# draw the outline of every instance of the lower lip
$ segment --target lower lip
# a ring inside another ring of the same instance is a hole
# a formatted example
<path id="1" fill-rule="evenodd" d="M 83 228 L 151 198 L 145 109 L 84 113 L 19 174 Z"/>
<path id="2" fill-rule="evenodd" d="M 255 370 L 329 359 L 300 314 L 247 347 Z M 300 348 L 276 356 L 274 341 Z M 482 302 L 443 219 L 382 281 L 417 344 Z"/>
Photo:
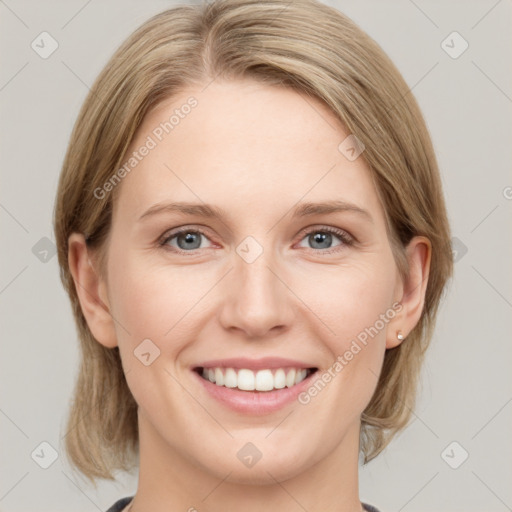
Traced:
<path id="1" fill-rule="evenodd" d="M 287 387 L 270 391 L 243 391 L 236 388 L 228 388 L 224 386 L 219 386 L 203 378 L 195 371 L 192 372 L 205 388 L 209 395 L 234 411 L 246 414 L 262 415 L 274 412 L 297 400 L 298 395 L 311 385 L 312 379 L 318 372 L 318 370 L 299 383 L 289 388 Z"/>

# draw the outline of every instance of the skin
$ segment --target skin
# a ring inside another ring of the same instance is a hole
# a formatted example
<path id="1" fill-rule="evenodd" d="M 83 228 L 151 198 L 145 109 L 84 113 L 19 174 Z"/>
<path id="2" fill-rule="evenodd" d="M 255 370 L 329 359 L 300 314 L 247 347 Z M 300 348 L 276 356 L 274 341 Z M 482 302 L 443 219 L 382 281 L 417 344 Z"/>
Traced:
<path id="1" fill-rule="evenodd" d="M 361 156 L 351 163 L 337 148 L 348 134 L 326 105 L 291 90 L 243 80 L 211 83 L 208 87 L 192 87 L 161 104 L 146 116 L 129 151 L 139 148 L 155 128 L 193 95 L 199 103 L 123 180 L 115 206 L 108 248 L 107 279 L 95 267 L 94 254 L 88 253 L 81 233 L 70 236 L 69 263 L 84 314 L 96 340 L 107 347 L 119 347 L 127 382 L 139 407 L 140 457 L 139 483 L 132 510 L 160 512 L 196 510 L 214 512 L 229 510 L 338 511 L 361 511 L 358 489 L 358 460 L 360 417 L 375 389 L 385 350 L 399 345 L 398 330 L 406 337 L 421 317 L 430 260 L 430 243 L 423 237 L 415 237 L 406 249 L 411 272 L 407 282 L 400 278 L 387 236 L 383 212 L 367 165 Z M 398 301 L 403 307 L 307 406 L 295 401 L 277 412 L 257 417 L 235 413 L 210 398 L 190 370 L 201 361 L 218 358 L 279 356 L 308 361 L 324 372 L 349 348 L 356 335 L 374 323 Z M 173 201 L 203 202 L 223 208 L 227 215 L 222 220 L 169 212 L 137 221 L 151 205 Z M 291 218 L 297 203 L 333 200 L 350 202 L 366 210 L 372 218 L 352 211 Z M 179 226 L 205 230 L 199 248 L 180 255 L 177 237 L 162 247 L 157 239 Z M 142 340 L 149 338 L 159 348 L 160 356 L 147 367 L 132 354 Z M 263 253 L 251 264 L 239 256 L 235 249 L 249 235 L 263 247 Z M 321 245 L 311 236 L 327 226 L 344 230 L 356 241 L 350 246 L 333 234 L 330 244 Z M 236 453 L 249 441 L 264 454 L 251 469 L 241 464 Z"/>

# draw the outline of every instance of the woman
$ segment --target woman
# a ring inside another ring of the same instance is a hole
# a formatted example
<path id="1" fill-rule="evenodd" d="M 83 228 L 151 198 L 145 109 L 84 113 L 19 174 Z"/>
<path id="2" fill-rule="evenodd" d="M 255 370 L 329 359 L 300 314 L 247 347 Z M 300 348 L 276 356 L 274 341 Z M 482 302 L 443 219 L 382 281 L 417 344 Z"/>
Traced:
<path id="1" fill-rule="evenodd" d="M 62 280 L 71 300 L 81 341 L 82 357 L 65 444 L 72 465 L 92 481 L 140 465 L 137 495 L 118 500 L 108 511 L 235 510 L 327 510 L 349 512 L 376 509 L 358 499 L 358 457 L 371 461 L 409 421 L 420 365 L 432 333 L 439 301 L 452 270 L 449 228 L 435 156 L 423 118 L 403 78 L 377 44 L 341 13 L 313 0 L 217 0 L 209 4 L 170 9 L 145 22 L 116 52 L 91 89 L 74 128 L 60 179 L 55 212 L 55 226 Z"/>

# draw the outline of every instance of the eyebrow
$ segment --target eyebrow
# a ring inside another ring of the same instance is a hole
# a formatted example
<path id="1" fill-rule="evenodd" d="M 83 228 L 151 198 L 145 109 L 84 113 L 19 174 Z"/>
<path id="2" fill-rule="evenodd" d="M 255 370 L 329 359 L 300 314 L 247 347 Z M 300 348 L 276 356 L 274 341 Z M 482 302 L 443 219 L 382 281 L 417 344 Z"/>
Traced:
<path id="1" fill-rule="evenodd" d="M 226 212 L 221 208 L 216 206 L 205 204 L 181 202 L 175 202 L 173 203 L 158 203 L 152 206 L 148 209 L 139 217 L 138 222 L 158 214 L 173 212 L 209 218 L 218 218 L 222 219 L 227 216 Z M 374 222 L 371 214 L 366 210 L 354 204 L 340 200 L 333 200 L 317 203 L 308 202 L 304 203 L 300 203 L 293 213 L 293 217 L 306 217 L 315 215 L 336 213 L 341 212 L 353 212 L 361 215 L 371 222 Z"/>

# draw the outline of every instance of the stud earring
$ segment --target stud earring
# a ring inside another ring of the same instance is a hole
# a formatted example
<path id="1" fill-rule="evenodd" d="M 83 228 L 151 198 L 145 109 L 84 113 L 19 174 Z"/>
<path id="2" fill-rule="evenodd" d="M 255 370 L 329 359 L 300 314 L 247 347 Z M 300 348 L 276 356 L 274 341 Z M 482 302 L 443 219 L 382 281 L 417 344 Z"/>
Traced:
<path id="1" fill-rule="evenodd" d="M 404 340 L 404 336 L 401 331 L 398 331 L 397 334 L 397 338 L 399 341 L 403 341 Z"/>

